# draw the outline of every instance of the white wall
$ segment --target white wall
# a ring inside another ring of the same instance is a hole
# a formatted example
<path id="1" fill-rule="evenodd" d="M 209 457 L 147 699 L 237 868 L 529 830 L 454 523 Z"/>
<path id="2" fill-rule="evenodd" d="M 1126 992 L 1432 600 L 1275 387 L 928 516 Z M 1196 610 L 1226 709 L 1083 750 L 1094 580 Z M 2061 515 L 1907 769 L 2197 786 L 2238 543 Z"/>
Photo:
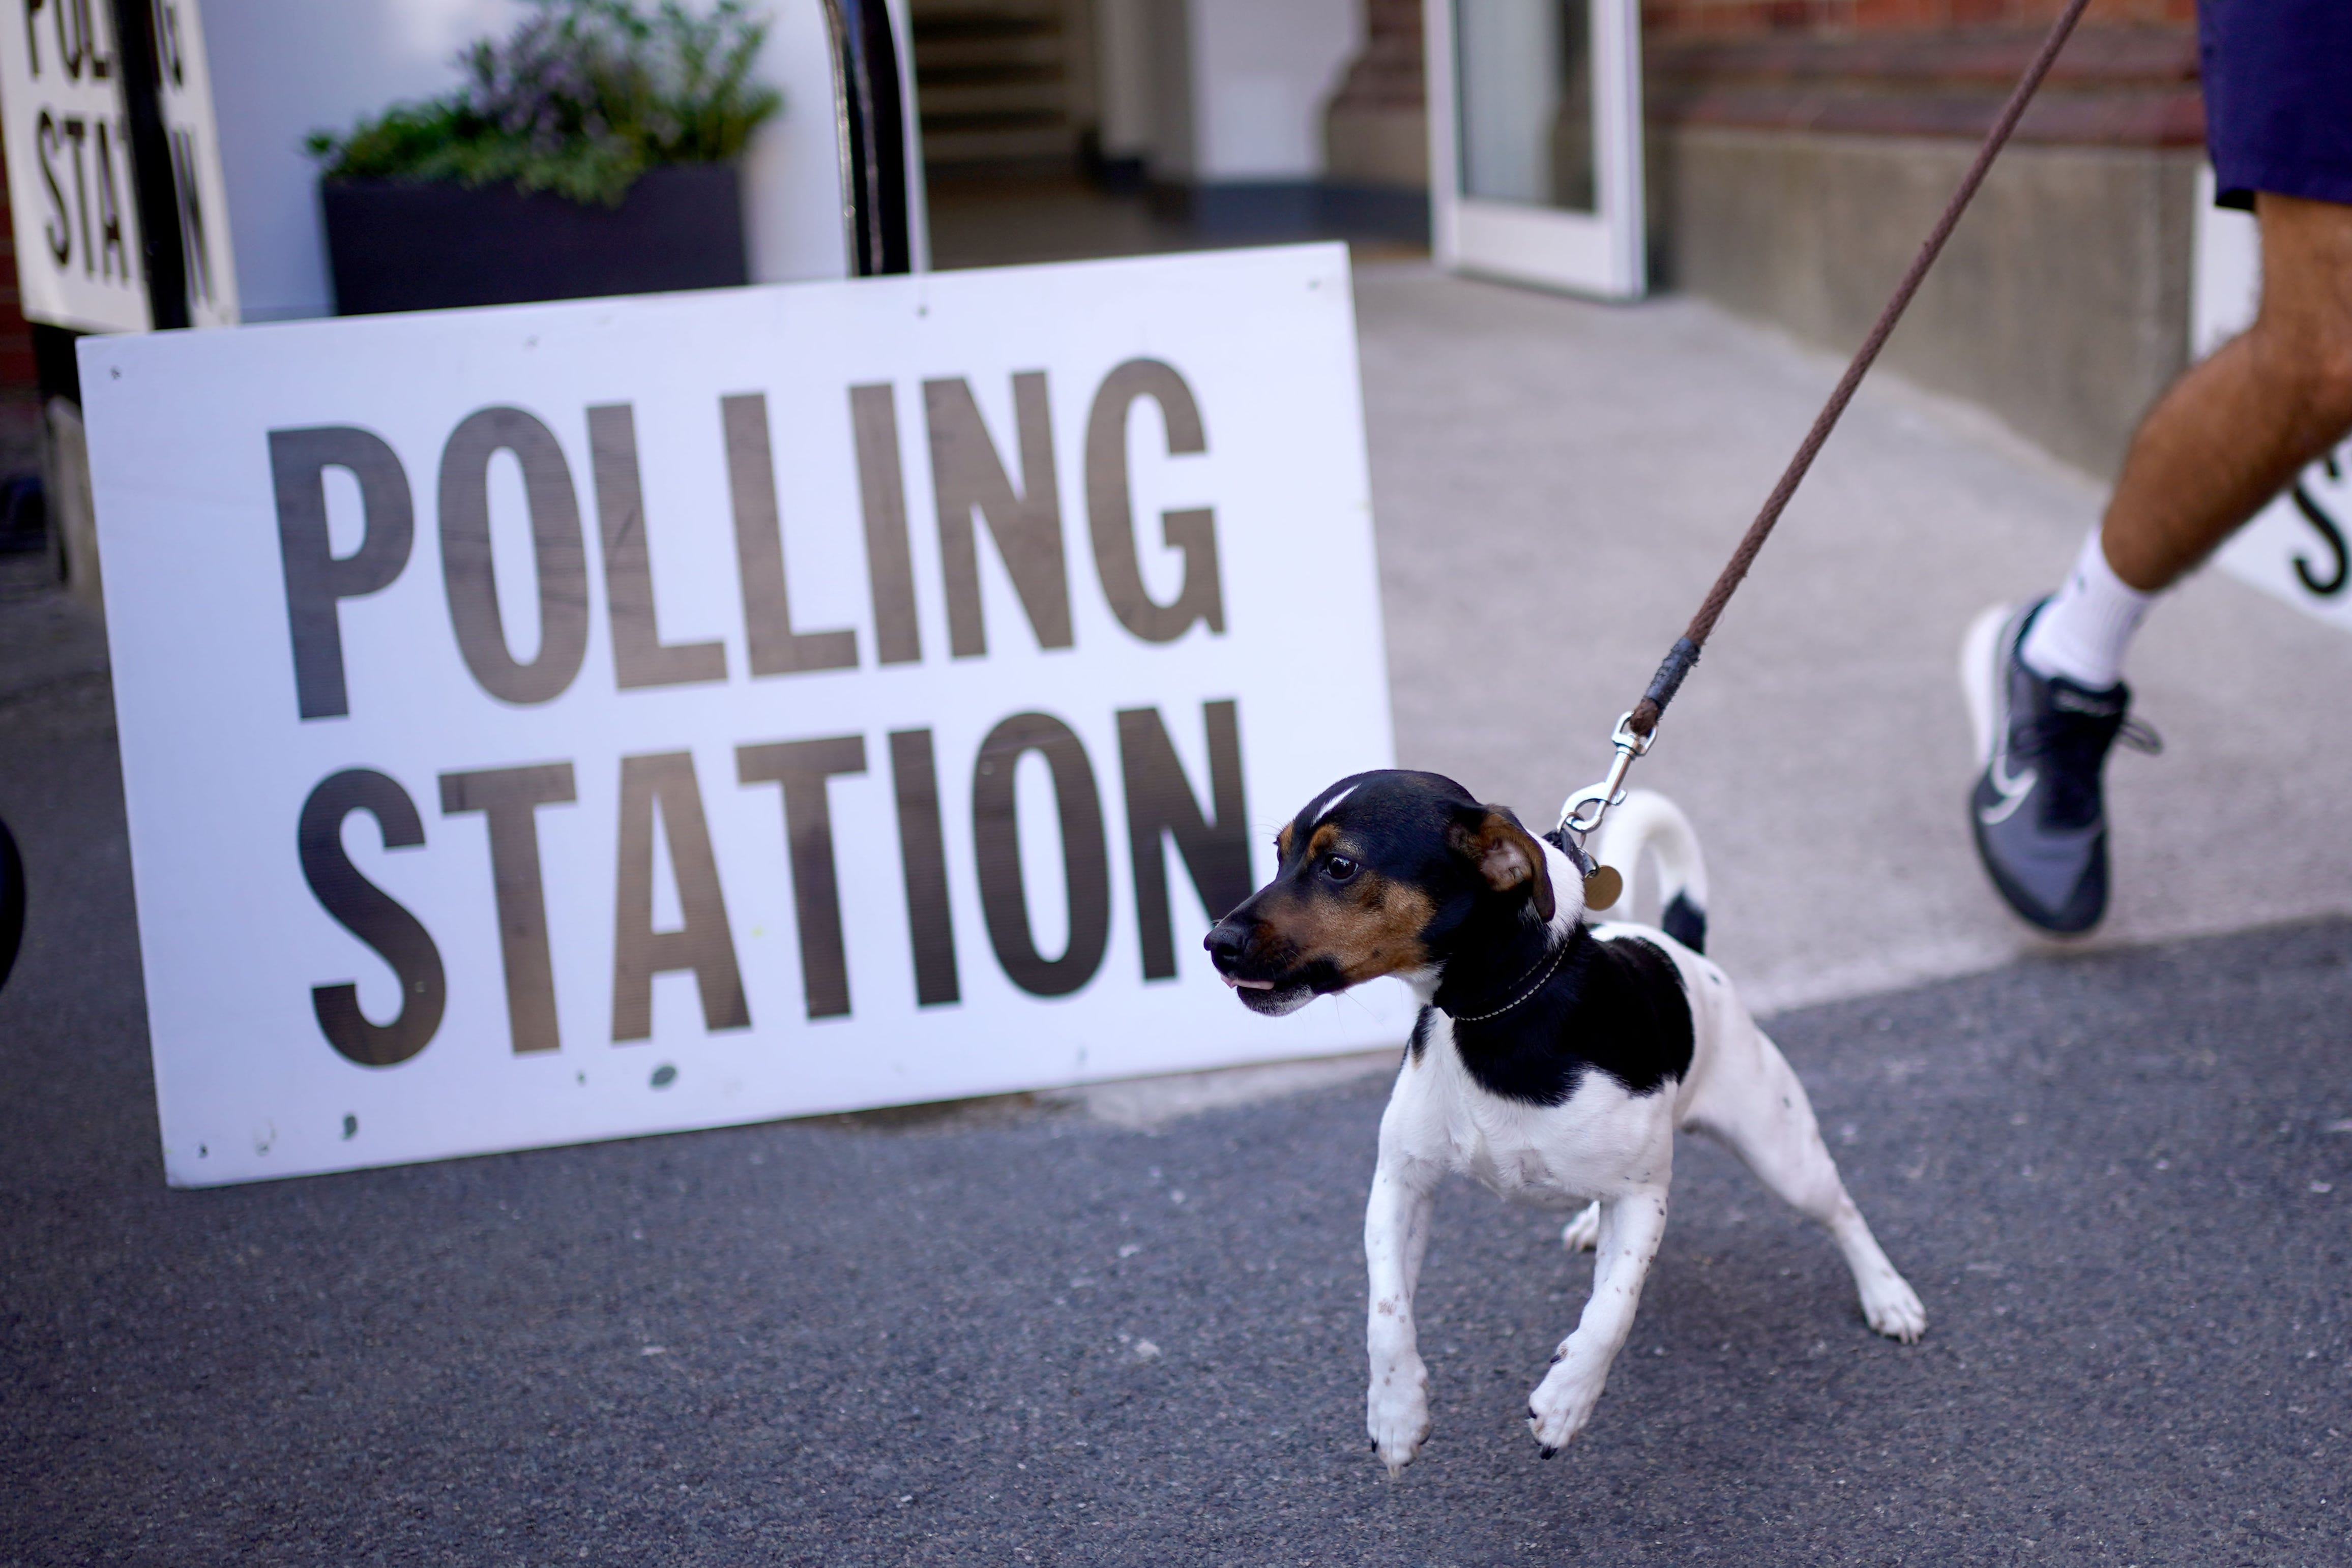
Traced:
<path id="1" fill-rule="evenodd" d="M 1325 104 L 1364 41 L 1362 0 L 1191 0 L 1190 33 L 1193 110 L 1192 177 L 1202 182 L 1264 182 L 1315 179 L 1324 172 L 1321 124 Z"/>
<path id="2" fill-rule="evenodd" d="M 527 8 L 517 0 L 204 0 L 203 8 L 245 319 L 256 321 L 326 315 L 333 308 L 316 194 L 316 164 L 302 152 L 302 140 L 313 129 L 341 130 L 399 99 L 434 96 L 457 84 L 455 53 L 475 37 L 506 32 Z M 759 281 L 842 276 L 846 272 L 828 42 L 819 0 L 770 0 L 773 22 L 760 73 L 785 93 L 785 108 L 755 141 L 747 160 L 745 183 L 751 274 Z"/>
<path id="3" fill-rule="evenodd" d="M 1154 148 L 1153 59 L 1146 0 L 1096 0 L 1095 37 L 1102 152 L 1110 158 L 1150 157 Z"/>

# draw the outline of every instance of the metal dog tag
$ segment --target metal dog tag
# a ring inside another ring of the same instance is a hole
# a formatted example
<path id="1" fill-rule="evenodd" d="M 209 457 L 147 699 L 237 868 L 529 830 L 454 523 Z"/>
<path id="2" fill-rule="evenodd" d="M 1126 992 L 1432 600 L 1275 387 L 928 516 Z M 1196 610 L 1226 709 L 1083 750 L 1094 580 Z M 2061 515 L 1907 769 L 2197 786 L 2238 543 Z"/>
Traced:
<path id="1" fill-rule="evenodd" d="M 1622 890 L 1622 878 L 1615 868 L 1601 864 L 1584 878 L 1584 900 L 1589 911 L 1603 911 L 1615 904 Z"/>

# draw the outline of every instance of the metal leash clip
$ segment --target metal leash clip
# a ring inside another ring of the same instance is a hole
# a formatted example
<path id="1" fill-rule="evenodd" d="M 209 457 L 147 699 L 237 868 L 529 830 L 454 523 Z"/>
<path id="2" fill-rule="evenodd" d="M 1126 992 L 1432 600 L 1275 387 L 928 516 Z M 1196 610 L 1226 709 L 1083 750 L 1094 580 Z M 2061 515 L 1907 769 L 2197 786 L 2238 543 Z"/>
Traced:
<path id="1" fill-rule="evenodd" d="M 1571 794 L 1562 805 L 1559 826 L 1563 834 L 1574 834 L 1580 842 L 1599 828 L 1607 811 L 1625 800 L 1623 783 L 1633 761 L 1647 753 L 1655 737 L 1654 729 L 1648 735 L 1638 735 L 1631 728 L 1632 711 L 1627 712 L 1619 719 L 1612 737 L 1616 754 L 1604 781 Z"/>
<path id="2" fill-rule="evenodd" d="M 1564 803 L 1554 840 L 1570 856 L 1584 877 L 1584 906 L 1589 913 L 1614 907 L 1622 889 L 1622 877 L 1617 869 L 1601 865 L 1585 847 L 1587 839 L 1600 826 L 1608 810 L 1626 800 L 1623 783 L 1633 762 L 1648 751 L 1656 731 L 1642 736 L 1632 729 L 1630 710 L 1620 718 L 1612 737 L 1617 754 L 1603 782 L 1571 794 Z"/>

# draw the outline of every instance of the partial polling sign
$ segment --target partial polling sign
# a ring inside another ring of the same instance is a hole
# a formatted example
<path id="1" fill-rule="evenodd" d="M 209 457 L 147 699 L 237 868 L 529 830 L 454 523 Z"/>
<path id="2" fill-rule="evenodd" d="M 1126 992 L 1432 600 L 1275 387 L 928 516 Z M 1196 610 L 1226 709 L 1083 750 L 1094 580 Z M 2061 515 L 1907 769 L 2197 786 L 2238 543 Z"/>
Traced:
<path id="1" fill-rule="evenodd" d="M 1271 872 L 1273 828 L 1335 776 L 1390 762 L 1391 739 L 1345 250 L 1307 247 L 87 341 L 81 352 L 163 1139 L 173 1183 L 205 1184 L 1363 1048 L 1399 1036 L 1402 998 L 1337 1002 L 1275 1021 L 1239 1009 L 1198 946 L 1207 925 Z"/>
<path id="2" fill-rule="evenodd" d="M 239 315 L 203 33 L 195 0 L 132 0 L 135 39 L 119 33 L 117 0 L 16 0 L 0 28 L 0 130 L 3 135 L 22 313 L 35 320 L 86 331 L 144 331 L 152 324 L 140 218 L 138 178 L 144 172 L 166 191 L 184 259 L 189 323 L 197 326 L 234 325 Z M 153 165 L 143 172 L 135 162 L 129 92 L 134 80 L 151 98 L 158 126 Z M 152 62 L 126 58 L 126 44 L 152 51 Z"/>

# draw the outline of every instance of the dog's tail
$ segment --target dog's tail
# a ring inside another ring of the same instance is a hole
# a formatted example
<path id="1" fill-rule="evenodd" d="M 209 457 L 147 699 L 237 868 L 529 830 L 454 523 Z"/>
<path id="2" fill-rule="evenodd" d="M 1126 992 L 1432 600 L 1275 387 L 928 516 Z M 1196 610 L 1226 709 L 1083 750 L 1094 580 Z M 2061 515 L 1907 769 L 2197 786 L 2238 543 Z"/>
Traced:
<path id="1" fill-rule="evenodd" d="M 1703 952 L 1706 929 L 1707 884 L 1705 865 L 1693 828 L 1679 809 L 1662 794 L 1637 789 L 1611 811 L 1604 824 L 1595 856 L 1601 863 L 1616 868 L 1624 883 L 1614 910 L 1629 918 L 1633 909 L 1637 882 L 1644 852 L 1654 857 L 1661 875 L 1662 930 L 1695 952 Z"/>

